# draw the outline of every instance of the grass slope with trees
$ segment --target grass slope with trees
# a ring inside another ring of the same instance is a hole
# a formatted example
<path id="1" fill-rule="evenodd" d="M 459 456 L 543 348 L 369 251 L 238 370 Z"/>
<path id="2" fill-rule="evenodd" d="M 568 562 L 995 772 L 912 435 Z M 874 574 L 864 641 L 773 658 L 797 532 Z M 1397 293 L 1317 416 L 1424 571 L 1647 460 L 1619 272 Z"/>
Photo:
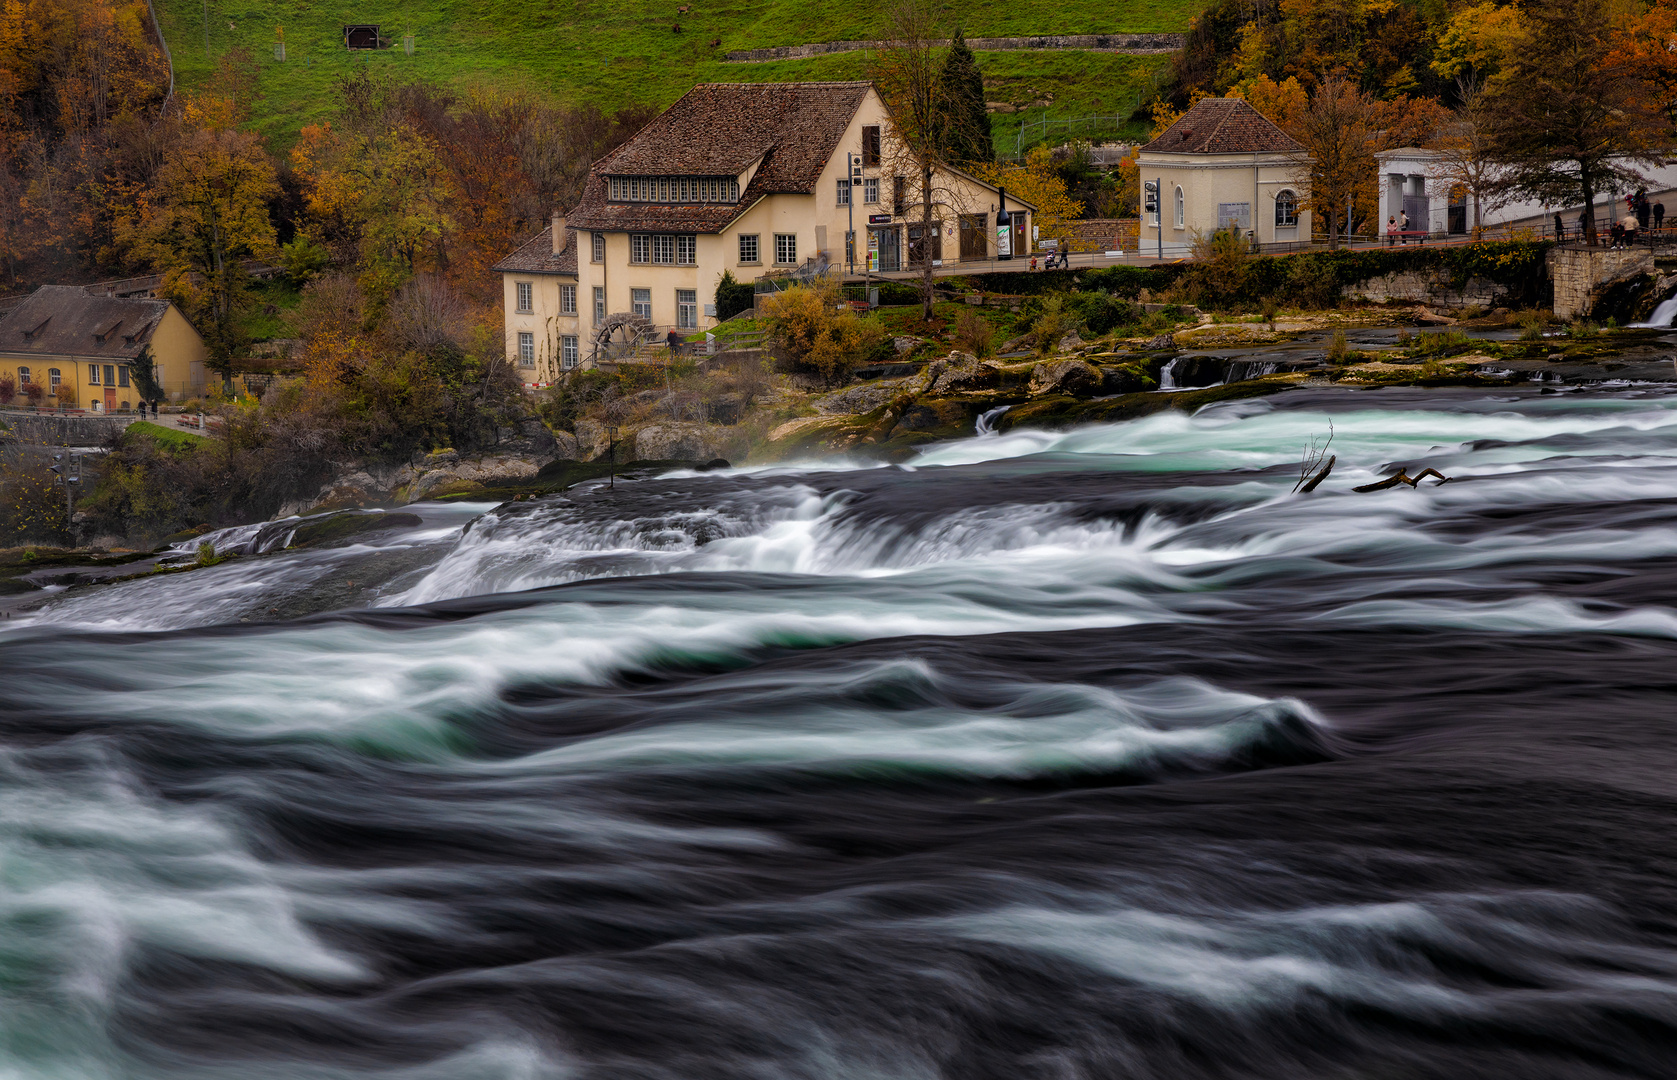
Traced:
<path id="1" fill-rule="evenodd" d="M 358 67 L 464 88 L 485 86 L 545 94 L 571 104 L 590 104 L 609 112 L 630 105 L 668 105 L 696 82 L 829 80 L 863 77 L 868 60 L 859 52 L 768 64 L 724 62 L 727 51 L 843 40 L 872 40 L 884 37 L 889 4 L 883 0 L 838 5 L 807 0 L 683 4 L 640 0 L 510 2 L 506 0 L 422 0 L 406 4 L 235 0 L 157 0 L 156 7 L 182 86 L 197 87 L 212 76 L 221 57 L 236 49 L 248 50 L 261 64 L 252 116 L 255 128 L 283 150 L 302 127 L 331 113 L 335 82 Z M 1028 114 L 1060 119 L 1131 108 L 1137 94 L 1147 92 L 1165 57 L 1086 52 L 1006 52 L 980 54 L 997 102 L 1031 102 L 1053 94 L 1052 105 Z M 1021 4 L 977 6 L 961 14 L 968 36 L 1185 31 L 1200 5 L 1194 0 L 1149 0 L 1116 7 L 1087 0 L 1029 0 Z M 393 48 L 352 53 L 343 46 L 342 27 L 351 24 L 378 24 Z M 997 135 L 1011 147 L 1017 116 L 997 114 Z M 287 59 L 275 60 L 276 30 L 283 30 Z M 411 57 L 400 46 L 407 32 L 416 38 Z"/>

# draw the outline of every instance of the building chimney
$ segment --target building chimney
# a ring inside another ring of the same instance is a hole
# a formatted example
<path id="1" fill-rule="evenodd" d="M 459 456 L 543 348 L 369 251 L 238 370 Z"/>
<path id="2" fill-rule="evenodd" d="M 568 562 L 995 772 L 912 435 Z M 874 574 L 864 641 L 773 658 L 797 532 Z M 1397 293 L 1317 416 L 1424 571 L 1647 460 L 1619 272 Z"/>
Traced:
<path id="1" fill-rule="evenodd" d="M 563 213 L 556 210 L 552 216 L 552 253 L 556 256 L 560 254 L 566 242 L 566 218 Z"/>

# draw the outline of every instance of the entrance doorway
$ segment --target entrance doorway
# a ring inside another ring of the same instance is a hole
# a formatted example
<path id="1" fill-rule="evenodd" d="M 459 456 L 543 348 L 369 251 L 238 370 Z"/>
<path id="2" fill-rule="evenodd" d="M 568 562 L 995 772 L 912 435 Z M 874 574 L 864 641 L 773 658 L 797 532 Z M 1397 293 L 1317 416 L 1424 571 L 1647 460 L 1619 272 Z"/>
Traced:
<path id="1" fill-rule="evenodd" d="M 882 272 L 898 271 L 902 269 L 900 234 L 896 227 L 869 228 L 870 255 L 874 257 L 874 270 Z"/>
<path id="2" fill-rule="evenodd" d="M 942 259 L 942 247 L 941 224 L 934 221 L 929 227 L 929 240 L 921 235 L 926 227 L 920 224 L 907 225 L 909 262 L 913 269 L 922 269 L 925 265 L 925 260 L 929 257 L 935 265 L 940 264 Z"/>

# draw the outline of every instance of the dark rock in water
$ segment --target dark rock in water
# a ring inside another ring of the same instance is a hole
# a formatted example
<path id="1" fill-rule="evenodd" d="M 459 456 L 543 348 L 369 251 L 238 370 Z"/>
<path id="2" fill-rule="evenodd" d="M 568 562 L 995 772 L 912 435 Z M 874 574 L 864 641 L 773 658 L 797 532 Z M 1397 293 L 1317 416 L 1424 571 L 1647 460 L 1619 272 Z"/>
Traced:
<path id="1" fill-rule="evenodd" d="M 1177 348 L 1173 335 L 1167 333 L 1156 336 L 1141 347 L 1146 350 L 1173 350 Z"/>
<path id="2" fill-rule="evenodd" d="M 1000 375 L 995 365 L 981 362 L 971 354 L 957 352 L 951 353 L 942 369 L 936 376 L 930 387 L 931 393 L 942 394 L 992 388 L 1000 382 Z"/>
<path id="3" fill-rule="evenodd" d="M 1075 396 L 1088 396 L 1099 392 L 1103 382 L 1101 371 L 1084 360 L 1062 360 L 1040 363 L 1033 372 L 1030 384 L 1030 391 L 1033 395 L 1050 394 L 1065 394 Z"/>
<path id="4" fill-rule="evenodd" d="M 732 468 L 731 464 L 727 459 L 718 457 L 710 460 L 699 465 L 695 466 L 696 471 L 704 472 Z"/>
<path id="5" fill-rule="evenodd" d="M 340 513 L 327 515 L 298 526 L 291 540 L 291 547 L 320 546 L 363 534 L 395 528 L 417 527 L 423 522 L 419 516 L 409 513 Z"/>

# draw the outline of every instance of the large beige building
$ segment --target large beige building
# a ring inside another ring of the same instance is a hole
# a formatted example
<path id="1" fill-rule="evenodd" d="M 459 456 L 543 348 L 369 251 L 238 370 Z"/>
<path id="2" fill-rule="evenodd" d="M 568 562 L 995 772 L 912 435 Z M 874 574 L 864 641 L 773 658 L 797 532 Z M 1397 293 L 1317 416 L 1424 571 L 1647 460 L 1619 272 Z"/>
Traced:
<path id="1" fill-rule="evenodd" d="M 1142 182 L 1158 182 L 1159 208 L 1144 213 L 1140 231 L 1140 254 L 1179 257 L 1189 254 L 1196 235 L 1232 228 L 1260 244 L 1307 242 L 1311 239 L 1311 212 L 1305 207 L 1307 156 L 1304 148 L 1240 98 L 1209 98 L 1200 100 L 1154 140 L 1139 149 L 1137 159 Z"/>
<path id="2" fill-rule="evenodd" d="M 149 347 L 158 381 L 169 399 L 177 402 L 204 392 L 206 347 L 198 333 L 169 300 L 95 296 L 78 286 L 42 286 L 0 319 L 0 375 L 12 378 L 18 403 L 28 401 L 27 389 L 32 383 L 42 387 L 41 406 L 115 412 L 137 407 L 139 399 L 128 365 Z"/>
<path id="3" fill-rule="evenodd" d="M 934 225 L 923 237 L 920 180 L 890 136 L 887 109 L 870 82 L 706 85 L 697 86 L 615 151 L 595 163 L 579 204 L 542 234 L 498 265 L 506 289 L 506 354 L 526 371 L 526 382 L 545 382 L 591 356 L 603 329 L 631 317 L 686 336 L 716 325 L 714 291 L 724 272 L 748 283 L 764 275 L 830 268 L 849 272 L 909 270 L 929 257 L 936 266 L 1026 252 L 1034 208 L 964 173 L 940 168 L 933 177 Z"/>

